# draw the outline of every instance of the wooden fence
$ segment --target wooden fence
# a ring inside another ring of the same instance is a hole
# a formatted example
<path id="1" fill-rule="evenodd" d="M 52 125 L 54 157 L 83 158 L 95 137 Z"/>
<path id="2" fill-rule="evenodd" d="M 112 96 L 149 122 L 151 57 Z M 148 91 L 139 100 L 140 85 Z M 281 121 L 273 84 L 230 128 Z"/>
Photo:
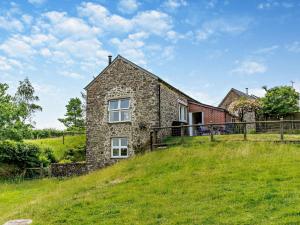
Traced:
<path id="1" fill-rule="evenodd" d="M 300 120 L 282 120 L 270 121 L 237 122 L 227 123 L 219 123 L 199 124 L 175 126 L 159 127 L 153 127 L 150 133 L 150 141 L 151 149 L 161 146 L 177 143 L 182 143 L 185 137 L 192 136 L 209 136 L 209 141 L 223 140 L 227 139 L 222 137 L 231 136 L 236 137 L 230 140 L 246 141 L 247 140 L 262 141 L 285 142 L 291 142 L 300 143 Z M 173 137 L 174 142 L 170 141 Z"/>

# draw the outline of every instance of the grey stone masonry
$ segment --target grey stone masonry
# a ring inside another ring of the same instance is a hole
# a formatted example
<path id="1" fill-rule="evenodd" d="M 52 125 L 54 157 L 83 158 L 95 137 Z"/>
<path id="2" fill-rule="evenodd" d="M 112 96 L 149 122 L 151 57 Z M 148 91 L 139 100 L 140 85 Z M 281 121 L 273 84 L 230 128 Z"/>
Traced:
<path id="1" fill-rule="evenodd" d="M 105 165 L 112 164 L 122 159 L 112 157 L 112 138 L 127 138 L 128 142 L 128 158 L 149 146 L 150 138 L 150 131 L 152 126 L 171 126 L 172 122 L 178 120 L 178 111 L 179 101 L 187 104 L 187 97 L 181 92 L 164 82 L 159 78 L 124 58 L 119 56 L 108 66 L 86 87 L 87 95 L 87 148 L 86 159 L 88 171 L 103 167 Z M 109 122 L 109 101 L 117 99 L 129 99 L 130 105 L 129 107 L 130 121 L 124 122 Z"/>

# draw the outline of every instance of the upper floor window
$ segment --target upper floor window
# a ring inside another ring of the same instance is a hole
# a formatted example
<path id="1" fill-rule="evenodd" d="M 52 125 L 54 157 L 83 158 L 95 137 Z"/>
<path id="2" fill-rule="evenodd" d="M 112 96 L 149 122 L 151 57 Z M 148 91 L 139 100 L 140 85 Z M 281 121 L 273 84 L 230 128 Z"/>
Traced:
<path id="1" fill-rule="evenodd" d="M 183 122 L 187 122 L 187 106 L 184 105 L 179 103 L 179 121 Z"/>
<path id="2" fill-rule="evenodd" d="M 109 114 L 109 122 L 121 122 L 130 121 L 130 99 L 126 98 L 128 99 L 121 99 L 111 100 L 110 99 L 108 108 Z"/>

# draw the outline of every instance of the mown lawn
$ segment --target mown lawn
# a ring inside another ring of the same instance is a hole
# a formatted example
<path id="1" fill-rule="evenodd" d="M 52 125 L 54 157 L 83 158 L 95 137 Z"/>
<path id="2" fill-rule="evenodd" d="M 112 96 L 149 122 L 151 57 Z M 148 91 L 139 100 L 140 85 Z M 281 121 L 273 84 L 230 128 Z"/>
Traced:
<path id="1" fill-rule="evenodd" d="M 52 149 L 56 158 L 59 160 L 63 157 L 64 153 L 67 149 L 73 148 L 78 146 L 82 146 L 85 145 L 86 139 L 85 135 L 76 135 L 72 136 L 65 136 L 65 141 L 63 145 L 63 137 L 51 138 L 40 139 L 32 140 L 25 140 L 26 143 L 30 143 L 35 144 L 43 148 L 47 148 L 47 147 Z"/>
<path id="2" fill-rule="evenodd" d="M 35 224 L 144 224 L 293 224 L 300 224 L 300 145 L 286 144 L 243 142 L 209 142 L 203 139 L 199 143 L 199 138 L 190 138 L 185 141 L 183 145 L 171 147 L 126 160 L 105 169 L 97 171 L 85 176 L 61 180 L 55 179 L 48 179 L 15 183 L 0 183 L 0 224 L 9 219 L 24 218 L 32 218 Z"/>

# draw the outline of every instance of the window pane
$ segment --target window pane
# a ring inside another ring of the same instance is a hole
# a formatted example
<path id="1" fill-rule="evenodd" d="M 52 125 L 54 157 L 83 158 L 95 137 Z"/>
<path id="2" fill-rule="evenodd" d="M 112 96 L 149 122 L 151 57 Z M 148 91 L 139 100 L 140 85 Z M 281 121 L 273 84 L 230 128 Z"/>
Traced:
<path id="1" fill-rule="evenodd" d="M 113 122 L 119 121 L 119 113 L 121 112 L 117 111 L 113 111 L 109 113 L 110 115 L 110 121 Z"/>
<path id="2" fill-rule="evenodd" d="M 121 156 L 127 156 L 127 148 L 121 148 Z"/>
<path id="3" fill-rule="evenodd" d="M 113 100 L 109 101 L 109 109 L 112 110 L 118 109 L 118 100 Z"/>
<path id="4" fill-rule="evenodd" d="M 119 146 L 119 138 L 112 138 L 112 146 L 116 147 Z"/>
<path id="5" fill-rule="evenodd" d="M 119 156 L 119 149 L 113 149 L 113 156 Z"/>
<path id="6" fill-rule="evenodd" d="M 129 111 L 122 111 L 121 114 L 121 121 L 129 121 L 130 120 L 129 115 Z"/>
<path id="7" fill-rule="evenodd" d="M 121 102 L 121 108 L 124 109 L 128 109 L 129 107 L 129 99 L 122 99 Z"/>
<path id="8" fill-rule="evenodd" d="M 128 145 L 128 141 L 127 138 L 121 138 L 121 146 L 127 146 Z"/>

